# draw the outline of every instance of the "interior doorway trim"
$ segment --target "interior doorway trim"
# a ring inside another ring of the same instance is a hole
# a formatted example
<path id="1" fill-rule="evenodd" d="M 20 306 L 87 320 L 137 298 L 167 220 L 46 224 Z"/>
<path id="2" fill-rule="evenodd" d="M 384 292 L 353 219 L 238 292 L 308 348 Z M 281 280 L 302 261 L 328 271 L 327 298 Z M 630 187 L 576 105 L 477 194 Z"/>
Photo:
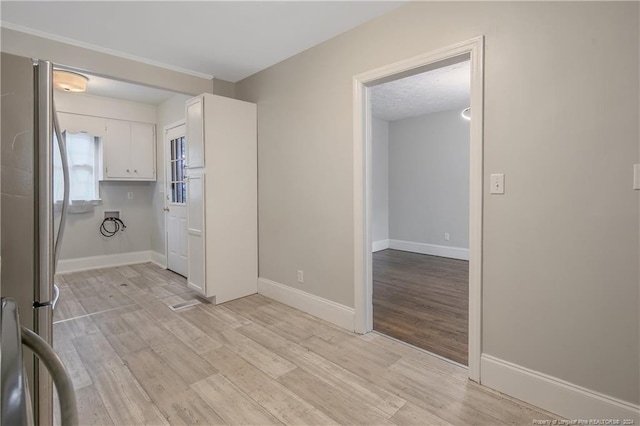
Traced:
<path id="1" fill-rule="evenodd" d="M 355 294 L 354 298 L 355 318 L 354 330 L 359 333 L 366 333 L 373 330 L 372 275 L 371 197 L 372 191 L 372 172 L 371 109 L 369 99 L 369 87 L 454 63 L 469 59 L 471 64 L 470 104 L 473 114 L 470 126 L 470 192 L 469 279 L 469 379 L 480 382 L 482 286 L 482 217 L 483 183 L 483 69 L 484 37 L 480 36 L 469 40 L 353 76 L 354 156 L 354 264 Z"/>

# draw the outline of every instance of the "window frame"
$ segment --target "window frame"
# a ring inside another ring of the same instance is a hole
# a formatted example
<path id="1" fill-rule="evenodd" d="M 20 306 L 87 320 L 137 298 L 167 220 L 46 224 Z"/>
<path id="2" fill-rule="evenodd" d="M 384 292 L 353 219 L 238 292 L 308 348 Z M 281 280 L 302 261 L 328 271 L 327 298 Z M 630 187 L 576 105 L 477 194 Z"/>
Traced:
<path id="1" fill-rule="evenodd" d="M 63 138 L 65 142 L 67 158 L 69 166 L 69 173 L 70 185 L 73 186 L 73 169 L 81 167 L 91 168 L 93 193 L 93 196 L 88 199 L 72 197 L 73 190 L 70 191 L 69 205 L 80 202 L 90 202 L 96 204 L 101 201 L 100 194 L 100 179 L 99 174 L 100 150 L 101 137 L 92 134 L 84 131 L 74 133 L 63 130 Z M 93 159 L 92 164 L 84 163 L 72 164 L 71 160 L 72 152 L 70 148 L 69 139 L 69 135 L 79 135 L 82 134 L 87 135 L 93 138 Z M 62 179 L 62 164 L 60 158 L 60 152 L 56 148 L 53 167 L 54 179 Z M 62 203 L 62 192 L 59 188 L 57 191 L 54 182 L 54 203 Z"/>

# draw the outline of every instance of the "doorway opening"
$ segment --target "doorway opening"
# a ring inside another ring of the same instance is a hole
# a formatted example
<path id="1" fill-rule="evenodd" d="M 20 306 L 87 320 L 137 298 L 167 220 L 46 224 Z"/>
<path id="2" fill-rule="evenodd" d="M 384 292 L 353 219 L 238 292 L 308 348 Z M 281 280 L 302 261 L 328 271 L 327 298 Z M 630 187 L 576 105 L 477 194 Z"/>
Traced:
<path id="1" fill-rule="evenodd" d="M 354 190 L 355 332 L 366 333 L 374 330 L 374 247 L 373 229 L 375 217 L 373 212 L 376 201 L 374 194 L 374 119 L 372 103 L 374 87 L 409 77 L 457 66 L 466 62 L 469 64 L 469 103 L 458 110 L 456 119 L 464 120 L 460 113 L 469 106 L 474 118 L 468 124 L 468 159 L 466 168 L 468 188 L 468 231 L 439 231 L 441 244 L 430 244 L 442 251 L 425 255 L 426 249 L 419 254 L 410 253 L 405 250 L 425 249 L 425 245 L 407 244 L 407 237 L 389 238 L 389 247 L 399 249 L 387 252 L 386 258 L 381 250 L 377 256 L 380 265 L 386 262 L 387 267 L 413 261 L 412 256 L 420 258 L 422 265 L 427 255 L 434 265 L 421 267 L 442 275 L 447 268 L 460 286 L 467 282 L 468 296 L 458 290 L 458 299 L 468 299 L 468 319 L 467 362 L 470 379 L 480 382 L 481 326 L 482 202 L 483 184 L 482 165 L 483 80 L 483 37 L 473 39 L 403 61 L 385 66 L 354 77 Z M 458 264 L 459 268 L 443 265 L 443 262 L 466 262 L 467 252 L 456 244 L 457 238 L 468 235 L 468 281 L 464 279 L 464 263 Z M 387 277 L 379 269 L 377 275 L 382 281 L 397 275 L 393 270 L 385 272 Z M 433 254 L 441 256 L 454 254 L 459 259 L 444 259 Z M 423 306 L 420 310 L 429 311 L 429 307 Z M 375 248 L 385 248 L 383 242 L 381 247 L 379 243 Z M 457 318 L 459 325 L 465 318 Z M 444 354 L 451 360 L 454 355 Z M 412 273 L 420 269 L 413 266 Z M 431 318 L 432 322 L 443 321 Z M 401 222 L 408 220 L 400 216 Z"/>
<path id="2" fill-rule="evenodd" d="M 470 60 L 463 61 L 371 87 L 372 193 L 373 330 L 402 341 L 465 366 L 468 359 L 468 304 L 469 192 L 469 139 L 470 120 L 461 113 L 469 108 L 470 74 Z"/>
<path id="3" fill-rule="evenodd" d="M 188 95 L 119 80 L 82 70 L 88 81 L 85 93 L 54 90 L 58 122 L 63 133 L 70 170 L 71 198 L 55 281 L 59 288 L 59 298 L 48 324 L 52 330 L 53 347 L 70 372 L 78 403 L 79 423 L 160 423 L 165 417 L 155 409 L 146 420 L 122 410 L 121 401 L 145 401 L 141 378 L 126 367 L 127 355 L 149 346 L 140 325 L 157 325 L 158 321 L 150 312 L 161 310 L 172 312 L 170 306 L 178 305 L 183 307 L 194 299 L 195 295 L 188 287 L 184 277 L 166 269 L 165 219 L 171 212 L 162 209 L 180 205 L 184 208 L 183 173 L 184 130 L 175 129 L 169 124 L 184 118 L 182 111 Z M 38 387 L 40 400 L 48 402 L 48 408 L 41 410 L 41 424 L 59 424 L 61 416 L 57 396 L 51 385 Z M 54 213 L 58 211 L 61 204 L 57 160 L 54 164 Z M 164 145 L 166 135 L 173 141 L 173 167 L 169 167 Z M 121 384 L 119 395 L 110 391 L 115 374 Z M 168 127 L 176 133 L 163 132 Z M 173 168 L 175 175 L 165 173 Z"/>

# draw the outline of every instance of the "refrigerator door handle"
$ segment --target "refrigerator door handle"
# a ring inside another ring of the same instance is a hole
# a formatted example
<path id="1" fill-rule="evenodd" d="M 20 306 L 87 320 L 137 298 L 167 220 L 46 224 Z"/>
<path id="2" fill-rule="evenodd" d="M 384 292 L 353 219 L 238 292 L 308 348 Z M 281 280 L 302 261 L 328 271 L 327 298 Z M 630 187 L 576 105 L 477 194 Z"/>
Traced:
<path id="1" fill-rule="evenodd" d="M 52 301 L 54 294 L 54 227 L 53 160 L 54 118 L 52 113 L 53 107 L 52 62 L 37 59 L 34 63 L 34 91 L 36 107 L 34 113 L 34 132 L 36 144 L 34 151 L 34 225 L 36 234 L 34 260 L 35 264 L 34 299 L 38 301 Z M 34 420 L 36 424 L 53 424 L 53 385 L 51 377 L 45 369 L 40 368 L 40 363 L 34 363 L 33 369 L 34 397 Z M 53 340 L 52 332 L 53 326 L 52 313 L 51 309 L 33 309 L 33 330 L 49 343 Z"/>
<path id="2" fill-rule="evenodd" d="M 58 144 L 61 157 L 62 170 L 64 182 L 62 207 L 60 223 L 57 234 L 55 238 L 54 249 L 54 274 L 57 269 L 57 266 L 60 253 L 60 247 L 64 233 L 69 206 L 70 191 L 69 168 L 66 147 L 66 132 L 61 132 L 57 115 L 55 104 L 52 99 L 52 111 L 54 130 Z"/>
<path id="3" fill-rule="evenodd" d="M 74 387 L 72 380 L 61 359 L 50 345 L 37 334 L 25 327 L 21 327 L 21 342 L 34 353 L 45 366 L 52 378 L 58 393 L 60 407 L 61 425 L 76 426 L 79 424 L 78 420 L 77 405 Z"/>
<path id="4" fill-rule="evenodd" d="M 53 297 L 54 257 L 54 244 L 55 240 L 53 218 L 54 197 L 53 190 L 53 160 L 54 118 L 52 113 L 53 107 L 52 64 L 47 61 L 38 60 L 34 62 L 35 76 L 35 94 L 36 104 L 35 121 L 36 147 L 34 154 L 36 167 L 34 171 L 35 189 L 34 224 L 37 234 L 35 260 L 36 268 L 34 290 L 34 306 L 43 305 L 47 306 L 47 301 L 52 301 Z M 36 313 L 34 319 L 34 330 L 44 336 L 46 340 L 51 341 L 51 322 L 48 314 L 40 314 Z"/>

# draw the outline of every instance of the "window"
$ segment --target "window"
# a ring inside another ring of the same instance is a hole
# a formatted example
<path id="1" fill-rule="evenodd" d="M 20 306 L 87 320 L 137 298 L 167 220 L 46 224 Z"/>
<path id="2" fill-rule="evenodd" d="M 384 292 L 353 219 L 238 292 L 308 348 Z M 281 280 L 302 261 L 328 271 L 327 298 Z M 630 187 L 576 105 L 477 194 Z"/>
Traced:
<path id="1" fill-rule="evenodd" d="M 98 200 L 98 179 L 97 172 L 98 138 L 88 133 L 83 132 L 75 134 L 71 133 L 66 133 L 66 147 L 69 166 L 70 194 L 70 204 L 74 204 L 80 201 L 94 201 Z M 62 164 L 59 149 L 54 149 L 54 201 L 61 202 L 63 198 L 63 181 Z M 57 140 L 54 145 L 57 147 Z"/>
<path id="2" fill-rule="evenodd" d="M 170 141 L 171 150 L 170 155 L 171 179 L 171 203 L 178 204 L 186 204 L 185 162 L 185 137 L 182 136 Z"/>

